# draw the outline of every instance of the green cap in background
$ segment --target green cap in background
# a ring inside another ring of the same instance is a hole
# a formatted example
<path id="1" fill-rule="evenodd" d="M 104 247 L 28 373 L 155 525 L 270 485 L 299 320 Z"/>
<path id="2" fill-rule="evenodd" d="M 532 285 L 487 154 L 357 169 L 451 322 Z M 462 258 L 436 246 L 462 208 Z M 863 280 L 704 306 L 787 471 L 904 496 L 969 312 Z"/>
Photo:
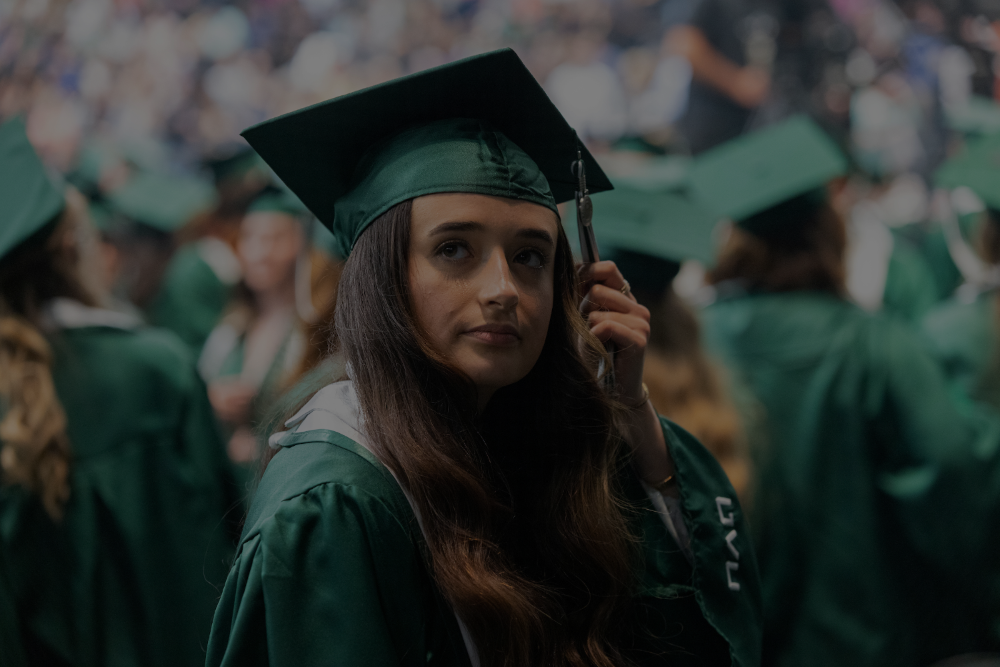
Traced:
<path id="1" fill-rule="evenodd" d="M 218 184 L 224 181 L 241 178 L 250 172 L 260 172 L 261 178 L 265 177 L 268 171 L 264 162 L 256 152 L 245 145 L 232 145 L 220 148 L 204 158 L 202 163 L 212 174 L 214 182 Z"/>
<path id="2" fill-rule="evenodd" d="M 300 218 L 309 214 L 308 210 L 298 197 L 284 186 L 271 184 L 267 186 L 253 201 L 248 208 L 247 213 L 264 212 L 273 212 L 282 213 L 296 218 Z"/>
<path id="3" fill-rule="evenodd" d="M 88 203 L 88 213 L 91 224 L 98 230 L 102 232 L 109 232 L 116 224 L 116 214 L 104 203 L 91 200 Z"/>
<path id="4" fill-rule="evenodd" d="M 281 179 L 336 236 L 339 256 L 347 257 L 361 232 L 377 217 L 401 201 L 432 193 L 463 192 L 501 196 L 530 201 L 554 209 L 556 203 L 573 198 L 577 183 L 570 169 L 579 148 L 583 154 L 591 193 L 611 189 L 611 183 L 513 50 L 503 49 L 403 77 L 272 119 L 245 130 L 243 135 Z"/>
<path id="5" fill-rule="evenodd" d="M 695 159 L 690 176 L 690 186 L 693 199 L 737 222 L 740 226 L 754 233 L 769 234 L 797 223 L 804 208 L 822 196 L 822 188 L 832 179 L 845 173 L 848 168 L 847 158 L 835 143 L 816 123 L 806 116 L 797 116 L 776 125 L 735 139 L 702 154 Z M 801 203 L 804 207 L 794 206 L 776 216 L 759 215 L 787 202 Z"/>
<path id="6" fill-rule="evenodd" d="M 1000 106 L 992 99 L 979 96 L 972 96 L 966 104 L 945 109 L 945 118 L 948 128 L 954 131 L 968 136 L 985 135 L 990 135 L 1000 131 Z"/>
<path id="7" fill-rule="evenodd" d="M 946 161 L 936 172 L 934 176 L 935 184 L 939 187 L 950 189 L 964 186 L 970 188 L 989 208 L 1000 210 L 1000 133 L 971 142 L 957 155 Z"/>
<path id="8" fill-rule="evenodd" d="M 651 192 L 620 184 L 612 191 L 598 194 L 593 197 L 594 212 L 592 225 L 603 257 L 617 262 L 624 275 L 636 288 L 649 292 L 660 292 L 670 283 L 685 260 L 694 259 L 710 265 L 715 253 L 714 235 L 719 215 L 679 194 Z M 566 207 L 565 225 L 575 253 L 579 251 L 575 207 L 571 204 Z"/>
<path id="9" fill-rule="evenodd" d="M 602 156 L 600 161 L 603 169 L 617 186 L 622 185 L 636 189 L 657 192 L 679 192 L 688 188 L 692 159 L 689 155 L 663 155 L 654 156 L 632 152 L 619 151 Z"/>
<path id="10" fill-rule="evenodd" d="M 0 259 L 56 217 L 64 207 L 63 184 L 55 181 L 44 165 L 28 139 L 23 120 L 17 117 L 0 126 Z"/>
<path id="11" fill-rule="evenodd" d="M 168 234 L 172 233 L 182 226 L 196 214 L 212 207 L 216 201 L 213 187 L 197 179 L 144 172 L 136 174 L 125 184 L 110 194 L 108 200 L 115 211 L 135 222 Z"/>

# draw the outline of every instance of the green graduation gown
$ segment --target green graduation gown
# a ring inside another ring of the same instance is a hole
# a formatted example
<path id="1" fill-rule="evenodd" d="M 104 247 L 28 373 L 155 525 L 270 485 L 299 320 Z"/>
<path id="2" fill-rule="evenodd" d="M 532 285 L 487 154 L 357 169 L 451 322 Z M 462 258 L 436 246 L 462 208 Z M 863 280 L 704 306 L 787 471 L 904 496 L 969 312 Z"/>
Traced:
<path id="1" fill-rule="evenodd" d="M 735 289 L 702 312 L 706 341 L 754 396 L 764 415 L 751 443 L 756 475 L 750 520 L 761 568 L 765 612 L 764 665 L 881 667 L 928 664 L 951 653 L 993 647 L 1000 635 L 995 624 L 998 595 L 995 554 L 998 491 L 997 450 L 1000 433 L 996 417 L 968 410 L 950 400 L 942 374 L 907 324 L 871 315 L 831 295 L 814 293 L 746 294 Z"/>
<path id="2" fill-rule="evenodd" d="M 455 615 L 434 586 L 422 554 L 422 534 L 410 504 L 392 475 L 368 449 L 341 432 L 302 425 L 302 416 L 289 422 L 295 429 L 272 437 L 283 450 L 271 461 L 260 483 L 213 623 L 207 666 L 351 665 L 356 667 L 399 665 L 467 666 L 472 664 Z M 637 664 L 757 666 L 759 659 L 759 592 L 753 552 L 736 495 L 715 460 L 692 437 L 663 420 L 664 433 L 677 466 L 684 523 L 691 535 L 692 568 L 634 477 L 629 486 L 633 500 L 642 507 L 640 531 L 645 559 L 637 594 L 642 621 L 636 632 Z M 319 392 L 310 403 L 315 406 L 329 390 L 345 383 L 336 383 Z"/>
<path id="3" fill-rule="evenodd" d="M 956 390 L 967 396 L 988 401 L 1000 409 L 1000 399 L 993 379 L 993 387 L 985 373 L 995 370 L 990 365 L 996 354 L 1000 353 L 1000 341 L 997 337 L 997 291 L 992 290 L 978 293 L 971 301 L 954 297 L 942 303 L 927 314 L 923 322 L 923 331 L 930 344 L 932 354 L 938 359 Z"/>
<path id="4" fill-rule="evenodd" d="M 169 329 L 179 336 L 197 357 L 209 335 L 218 322 L 229 302 L 233 286 L 239 281 L 239 266 L 235 257 L 222 241 L 210 237 L 187 245 L 177 250 L 167 267 L 160 289 L 146 309 L 146 317 L 152 325 Z"/>
<path id="5" fill-rule="evenodd" d="M 890 256 L 883 296 L 883 309 L 886 314 L 894 315 L 916 324 L 937 300 L 938 287 L 933 274 L 919 250 L 905 240 L 897 238 Z"/>
<path id="6" fill-rule="evenodd" d="M 232 557 L 233 532 L 225 517 L 235 501 L 235 486 L 207 397 L 189 351 L 173 334 L 158 329 L 129 328 L 124 315 L 72 304 L 56 313 L 48 335 L 55 357 L 53 373 L 57 394 L 66 413 L 73 456 L 70 481 L 71 493 L 62 522 L 53 523 L 34 496 L 15 486 L 0 490 L 0 550 L 9 570 L 18 619 L 18 632 L 34 665 L 170 667 L 201 664 L 218 595 Z"/>

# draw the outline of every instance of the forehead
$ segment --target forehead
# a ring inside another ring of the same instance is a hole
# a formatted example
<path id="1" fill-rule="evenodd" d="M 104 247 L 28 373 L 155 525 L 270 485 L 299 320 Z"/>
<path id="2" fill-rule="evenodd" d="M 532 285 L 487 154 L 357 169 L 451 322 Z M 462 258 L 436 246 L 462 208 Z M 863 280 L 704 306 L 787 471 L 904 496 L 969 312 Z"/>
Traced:
<path id="1" fill-rule="evenodd" d="M 552 210 L 532 202 L 495 196 L 461 193 L 441 193 L 414 198 L 412 206 L 412 224 L 415 232 L 429 232 L 437 225 L 450 222 L 477 222 L 488 226 L 511 227 L 529 226 L 544 229 L 552 233 L 554 238 L 560 223 L 558 217 Z"/>

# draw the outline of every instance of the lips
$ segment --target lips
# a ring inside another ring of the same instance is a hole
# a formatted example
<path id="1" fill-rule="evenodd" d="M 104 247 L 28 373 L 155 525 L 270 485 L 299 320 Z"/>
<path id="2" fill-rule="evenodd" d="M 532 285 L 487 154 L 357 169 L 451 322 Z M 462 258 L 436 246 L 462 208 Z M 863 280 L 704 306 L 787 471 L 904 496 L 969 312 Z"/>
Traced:
<path id="1" fill-rule="evenodd" d="M 516 344 L 520 339 L 517 329 L 512 325 L 508 324 L 485 324 L 466 331 L 465 334 L 487 344 L 503 346 Z"/>

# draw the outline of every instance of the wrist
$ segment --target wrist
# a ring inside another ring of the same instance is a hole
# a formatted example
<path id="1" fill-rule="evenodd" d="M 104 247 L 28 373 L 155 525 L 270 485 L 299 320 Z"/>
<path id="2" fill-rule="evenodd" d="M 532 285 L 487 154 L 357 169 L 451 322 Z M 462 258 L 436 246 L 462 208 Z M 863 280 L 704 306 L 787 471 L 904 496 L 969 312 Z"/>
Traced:
<path id="1" fill-rule="evenodd" d="M 649 391 L 646 383 L 642 383 L 641 388 L 641 396 L 635 400 L 630 400 L 626 397 L 623 397 L 622 403 L 629 411 L 636 411 L 642 409 L 649 402 Z"/>

